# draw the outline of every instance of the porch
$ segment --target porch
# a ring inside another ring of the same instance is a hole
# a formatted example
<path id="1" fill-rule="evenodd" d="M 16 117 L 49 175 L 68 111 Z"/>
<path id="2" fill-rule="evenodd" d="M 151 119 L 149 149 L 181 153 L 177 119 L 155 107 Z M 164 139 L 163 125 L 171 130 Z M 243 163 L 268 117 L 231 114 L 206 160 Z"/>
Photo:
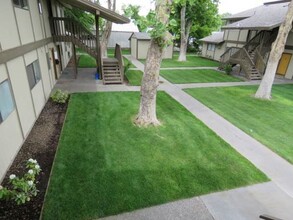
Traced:
<path id="1" fill-rule="evenodd" d="M 116 44 L 115 53 L 114 58 L 102 58 L 100 47 L 100 38 L 99 21 L 101 17 L 112 22 L 121 24 L 129 22 L 129 19 L 114 12 L 89 1 L 81 0 L 76 0 L 72 1 L 66 0 L 61 0 L 65 7 L 72 8 L 70 7 L 75 7 L 85 11 L 91 13 L 95 16 L 95 27 L 96 31 L 95 35 L 81 24 L 79 21 L 73 19 L 62 17 L 54 17 L 52 11 L 50 14 L 50 20 L 52 33 L 54 42 L 68 42 L 72 43 L 72 50 L 73 58 L 72 60 L 74 73 L 76 80 L 78 77 L 78 65 L 76 53 L 76 47 L 78 47 L 93 57 L 96 61 L 96 70 L 95 72 L 99 74 L 100 79 L 102 79 L 104 84 L 121 84 L 124 80 L 124 64 L 120 45 Z M 59 52 L 58 57 L 62 56 Z"/>

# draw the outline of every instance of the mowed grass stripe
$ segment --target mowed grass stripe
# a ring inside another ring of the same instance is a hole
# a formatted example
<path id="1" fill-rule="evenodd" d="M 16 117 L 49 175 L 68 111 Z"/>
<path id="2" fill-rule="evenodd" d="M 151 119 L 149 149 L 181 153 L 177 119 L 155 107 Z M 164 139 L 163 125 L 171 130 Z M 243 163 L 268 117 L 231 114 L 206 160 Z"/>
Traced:
<path id="1" fill-rule="evenodd" d="M 185 90 L 185 91 L 216 112 L 225 118 L 248 134 L 258 140 L 265 145 L 290 162 L 293 163 L 293 149 L 292 145 L 293 141 L 293 137 L 291 134 L 293 119 L 292 115 L 293 109 L 293 85 L 274 85 L 272 92 L 272 100 L 268 101 L 260 100 L 253 97 L 257 89 L 257 86 L 226 87 L 224 88 L 211 88 L 189 89 Z"/>

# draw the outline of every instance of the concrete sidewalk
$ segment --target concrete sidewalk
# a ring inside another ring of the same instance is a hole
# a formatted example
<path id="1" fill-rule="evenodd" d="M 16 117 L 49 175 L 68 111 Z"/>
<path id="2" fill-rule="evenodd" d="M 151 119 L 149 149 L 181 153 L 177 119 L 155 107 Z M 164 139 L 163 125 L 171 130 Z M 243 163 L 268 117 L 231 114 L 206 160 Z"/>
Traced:
<path id="1" fill-rule="evenodd" d="M 259 216 L 264 214 L 280 218 L 284 220 L 288 220 L 292 219 L 293 213 L 292 205 L 293 203 L 293 199 L 281 190 L 272 182 L 271 182 L 251 186 L 205 195 L 188 199 L 185 199 L 161 205 L 155 206 L 104 218 L 100 218 L 103 220 L 255 220 L 259 219 Z"/>

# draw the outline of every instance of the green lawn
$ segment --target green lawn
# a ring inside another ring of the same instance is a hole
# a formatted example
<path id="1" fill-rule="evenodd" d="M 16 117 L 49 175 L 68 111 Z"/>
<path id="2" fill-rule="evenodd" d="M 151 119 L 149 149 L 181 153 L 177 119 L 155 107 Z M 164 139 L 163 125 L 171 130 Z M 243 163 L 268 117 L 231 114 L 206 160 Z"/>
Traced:
<path id="1" fill-rule="evenodd" d="M 218 67 L 219 65 L 220 64 L 216 61 L 211 60 L 197 56 L 187 56 L 187 61 L 183 62 L 179 62 L 178 60 L 178 56 L 173 56 L 173 59 L 163 59 L 161 64 L 161 68 L 172 67 Z M 145 60 L 139 60 L 143 63 L 145 63 Z"/>
<path id="2" fill-rule="evenodd" d="M 252 98 L 257 88 L 256 86 L 213 88 L 189 89 L 185 91 L 224 117 L 238 127 L 265 145 L 290 162 L 293 163 L 293 149 L 292 145 L 293 141 L 293 134 L 291 136 L 293 120 L 292 114 L 293 110 L 293 85 L 273 85 L 272 101 L 265 101 Z"/>
<path id="3" fill-rule="evenodd" d="M 176 200 L 261 182 L 268 180 L 266 176 L 259 171 L 250 163 L 197 119 L 182 106 L 165 93 L 159 92 L 157 98 L 157 105 L 158 117 L 162 123 L 161 127 L 138 128 L 132 122 L 138 110 L 140 92 L 110 92 L 108 93 L 91 93 L 73 94 L 70 101 L 66 121 L 62 133 L 56 157 L 54 163 L 42 219 L 93 219 Z"/>
<path id="4" fill-rule="evenodd" d="M 169 81 L 173 83 L 178 83 L 176 84 L 185 83 L 199 83 L 220 82 L 237 82 L 241 81 L 240 79 L 215 70 L 207 69 L 200 69 L 196 70 L 162 70 L 160 71 L 160 75 Z"/>
<path id="5" fill-rule="evenodd" d="M 143 72 L 139 70 L 129 70 L 126 72 L 126 76 L 128 80 L 130 85 L 135 86 L 140 86 L 141 84 Z"/>
<path id="6" fill-rule="evenodd" d="M 84 53 L 80 55 L 78 66 L 80 68 L 95 68 L 97 67 L 96 62 L 96 60 L 91 56 L 85 53 Z"/>

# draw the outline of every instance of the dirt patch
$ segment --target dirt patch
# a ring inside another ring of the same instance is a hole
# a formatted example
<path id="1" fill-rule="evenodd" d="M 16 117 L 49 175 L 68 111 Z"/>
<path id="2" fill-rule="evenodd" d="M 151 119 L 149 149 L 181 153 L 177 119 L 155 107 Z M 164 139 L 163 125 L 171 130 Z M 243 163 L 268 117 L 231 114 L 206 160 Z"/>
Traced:
<path id="1" fill-rule="evenodd" d="M 50 100 L 46 104 L 25 142 L 21 148 L 8 172 L 7 172 L 2 184 L 5 186 L 8 182 L 9 174 L 23 175 L 26 171 L 25 167 L 26 161 L 30 158 L 36 159 L 38 162 L 42 170 L 37 179 L 37 188 L 39 192 L 37 196 L 32 198 L 32 200 L 23 205 L 17 205 L 13 202 L 9 201 L 0 201 L 0 219 L 10 219 L 17 220 L 15 219 L 28 220 L 39 219 L 41 210 L 43 203 L 46 190 L 53 161 L 57 147 L 66 112 L 67 108 L 67 104 L 57 104 Z"/>

